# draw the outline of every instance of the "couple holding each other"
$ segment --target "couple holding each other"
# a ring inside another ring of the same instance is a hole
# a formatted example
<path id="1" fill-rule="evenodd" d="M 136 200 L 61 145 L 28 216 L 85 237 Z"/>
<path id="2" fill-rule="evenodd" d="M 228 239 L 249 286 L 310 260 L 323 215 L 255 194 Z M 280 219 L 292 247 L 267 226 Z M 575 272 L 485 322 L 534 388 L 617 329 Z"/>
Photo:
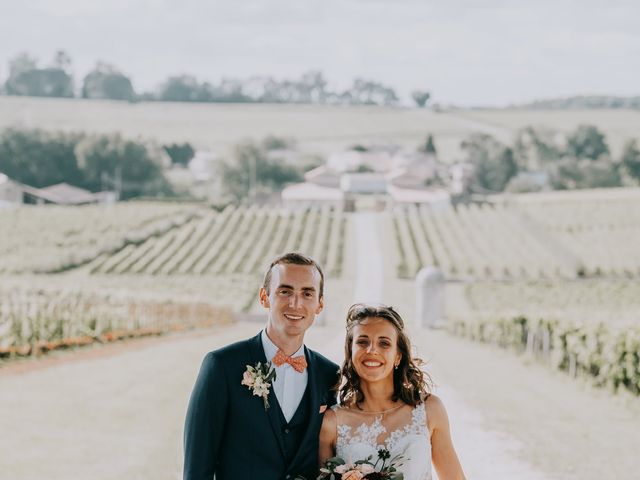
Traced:
<path id="1" fill-rule="evenodd" d="M 257 480 L 294 480 L 297 476 L 315 480 L 320 465 L 336 455 L 350 462 L 378 456 L 378 450 L 384 448 L 393 456 L 402 455 L 403 463 L 398 469 L 406 480 L 430 480 L 432 461 L 441 480 L 456 480 L 465 478 L 451 440 L 447 415 L 441 400 L 429 392 L 429 378 L 418 368 L 419 360 L 411 357 L 411 348 L 402 319 L 392 307 L 356 304 L 349 309 L 346 328 L 345 359 L 341 367 L 303 345 L 304 335 L 323 308 L 324 276 L 316 261 L 297 253 L 287 253 L 276 258 L 269 266 L 259 293 L 261 305 L 269 311 L 266 328 L 254 337 L 208 353 L 203 362 L 190 399 L 184 433 L 185 451 L 184 480 L 238 479 Z M 356 472 L 349 478 L 362 479 L 362 473 Z"/>

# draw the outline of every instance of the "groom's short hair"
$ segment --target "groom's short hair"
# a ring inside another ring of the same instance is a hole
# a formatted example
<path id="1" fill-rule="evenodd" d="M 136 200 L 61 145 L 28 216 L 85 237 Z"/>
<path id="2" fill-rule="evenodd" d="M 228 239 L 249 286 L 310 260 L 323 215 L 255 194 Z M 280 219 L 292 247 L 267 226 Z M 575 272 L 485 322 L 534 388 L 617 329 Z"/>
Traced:
<path id="1" fill-rule="evenodd" d="M 320 275 L 319 298 L 323 298 L 324 286 L 324 274 L 318 263 L 311 258 L 303 254 L 296 252 L 290 252 L 283 254 L 276 257 L 272 260 L 264 276 L 263 287 L 268 295 L 270 285 L 273 267 L 279 264 L 285 264 L 306 265 L 315 267 Z"/>

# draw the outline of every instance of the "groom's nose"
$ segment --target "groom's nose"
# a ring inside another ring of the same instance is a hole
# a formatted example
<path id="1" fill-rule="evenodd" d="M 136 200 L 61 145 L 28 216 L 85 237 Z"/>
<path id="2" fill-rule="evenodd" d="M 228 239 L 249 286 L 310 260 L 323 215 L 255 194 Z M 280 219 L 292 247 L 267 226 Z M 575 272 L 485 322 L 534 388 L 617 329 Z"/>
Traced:
<path id="1" fill-rule="evenodd" d="M 300 300 L 299 295 L 295 294 L 292 294 L 289 299 L 289 303 L 290 307 L 295 308 L 300 304 Z"/>

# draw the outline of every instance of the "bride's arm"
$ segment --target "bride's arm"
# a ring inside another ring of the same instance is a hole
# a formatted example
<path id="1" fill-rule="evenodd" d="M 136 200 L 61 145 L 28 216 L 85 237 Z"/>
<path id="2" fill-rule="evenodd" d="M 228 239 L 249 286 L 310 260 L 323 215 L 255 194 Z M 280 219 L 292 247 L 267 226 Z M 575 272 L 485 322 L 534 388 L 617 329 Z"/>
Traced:
<path id="1" fill-rule="evenodd" d="M 464 480 L 465 478 L 462 468 L 452 443 L 447 412 L 441 400 L 436 395 L 430 395 L 426 401 L 428 427 L 431 435 L 432 461 L 440 480 Z"/>
<path id="2" fill-rule="evenodd" d="M 328 408 L 324 414 L 323 421 L 320 432 L 318 457 L 320 467 L 324 464 L 326 460 L 335 456 L 335 450 L 337 435 L 337 419 L 335 411 Z"/>

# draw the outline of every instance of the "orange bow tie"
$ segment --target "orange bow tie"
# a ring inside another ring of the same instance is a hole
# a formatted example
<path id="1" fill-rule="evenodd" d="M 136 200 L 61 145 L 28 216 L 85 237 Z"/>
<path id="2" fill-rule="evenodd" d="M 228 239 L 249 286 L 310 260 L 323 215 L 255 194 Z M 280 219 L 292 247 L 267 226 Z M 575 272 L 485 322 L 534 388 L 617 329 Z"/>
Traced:
<path id="1" fill-rule="evenodd" d="M 291 365 L 297 372 L 302 373 L 307 367 L 307 363 L 306 359 L 304 355 L 294 357 L 286 356 L 279 348 L 276 354 L 271 361 L 277 366 L 281 366 L 287 363 Z"/>

